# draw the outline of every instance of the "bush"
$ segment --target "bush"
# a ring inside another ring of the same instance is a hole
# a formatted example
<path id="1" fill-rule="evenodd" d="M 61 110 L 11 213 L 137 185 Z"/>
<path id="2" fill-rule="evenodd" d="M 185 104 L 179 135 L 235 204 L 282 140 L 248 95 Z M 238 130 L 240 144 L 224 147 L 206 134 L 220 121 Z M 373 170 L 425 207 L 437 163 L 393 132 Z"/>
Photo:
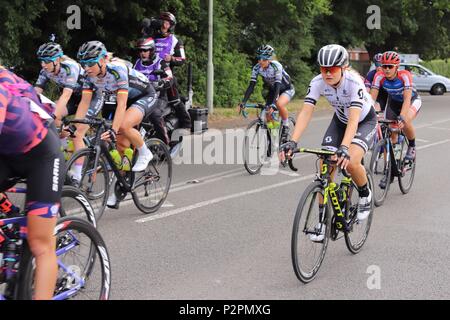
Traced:
<path id="1" fill-rule="evenodd" d="M 449 58 L 444 60 L 440 59 L 440 60 L 423 61 L 421 64 L 432 71 L 440 75 L 450 78 L 450 62 Z"/>

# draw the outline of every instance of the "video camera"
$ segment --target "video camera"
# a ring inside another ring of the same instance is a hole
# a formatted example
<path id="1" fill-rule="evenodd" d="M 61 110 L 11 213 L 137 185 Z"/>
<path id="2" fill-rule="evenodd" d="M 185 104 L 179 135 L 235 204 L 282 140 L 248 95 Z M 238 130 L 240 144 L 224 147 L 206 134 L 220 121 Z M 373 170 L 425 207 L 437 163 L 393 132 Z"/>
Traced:
<path id="1" fill-rule="evenodd" d="M 142 28 L 142 32 L 145 37 L 152 37 L 157 34 L 161 32 L 161 28 L 163 24 L 163 20 L 158 19 L 153 17 L 151 18 L 145 18 L 143 19 L 141 24 Z"/>

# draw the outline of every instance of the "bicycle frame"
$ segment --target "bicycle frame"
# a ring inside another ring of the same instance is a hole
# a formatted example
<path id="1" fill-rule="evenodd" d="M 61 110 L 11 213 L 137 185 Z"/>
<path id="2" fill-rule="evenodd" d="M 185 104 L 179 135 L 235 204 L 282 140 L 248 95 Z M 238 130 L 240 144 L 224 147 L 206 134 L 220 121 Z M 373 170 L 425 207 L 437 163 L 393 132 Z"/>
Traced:
<path id="1" fill-rule="evenodd" d="M 334 216 L 337 218 L 335 223 L 338 230 L 348 230 L 349 227 L 345 219 L 345 214 L 344 212 L 345 208 L 345 204 L 348 198 L 347 192 L 343 193 L 344 197 L 341 203 L 337 194 L 339 187 L 332 179 L 332 173 L 334 170 L 333 166 L 331 162 L 327 157 L 323 161 L 320 175 L 318 176 L 317 180 L 321 182 L 324 188 L 324 194 L 323 205 L 327 205 L 329 200 L 331 200 L 331 205 L 333 209 Z M 344 177 L 342 181 L 344 183 L 350 184 L 353 180 L 349 177 Z"/>
<path id="2" fill-rule="evenodd" d="M 320 172 L 317 173 L 315 181 L 319 181 L 322 185 L 324 191 L 323 204 L 325 207 L 330 199 L 331 203 L 331 206 L 333 210 L 334 217 L 336 218 L 335 225 L 338 230 L 343 231 L 350 231 L 355 219 L 347 223 L 345 214 L 346 206 L 349 200 L 348 187 L 343 194 L 343 199 L 340 201 L 337 191 L 340 187 L 332 180 L 332 174 L 335 168 L 334 166 L 336 162 L 335 160 L 331 160 L 330 157 L 335 154 L 334 152 L 322 150 L 316 150 L 301 148 L 297 152 L 316 154 L 322 161 Z M 344 175 L 341 184 L 350 186 L 352 182 L 351 177 Z M 291 169 L 296 169 L 292 164 L 292 159 L 289 163 Z M 323 217 L 319 218 L 323 220 Z"/>
<path id="3" fill-rule="evenodd" d="M 26 240 L 27 236 L 27 216 L 21 216 L 19 217 L 0 219 L 0 243 L 4 242 L 7 243 L 14 240 Z M 60 267 L 75 280 L 76 284 L 74 287 L 57 295 L 52 298 L 54 300 L 64 300 L 76 294 L 85 284 L 85 280 L 74 272 L 69 267 L 62 263 L 59 258 L 57 261 L 59 267 Z M 13 266 L 5 266 L 7 267 L 2 270 L 2 273 L 6 276 L 4 282 L 8 283 L 13 280 L 14 276 L 17 276 L 17 270 L 12 267 L 20 262 L 21 255 L 19 253 Z M 78 240 L 71 232 L 72 237 L 74 241 L 60 249 L 56 250 L 56 256 L 58 257 L 64 254 L 80 243 Z M 2 229 L 8 225 L 19 226 L 19 237 L 10 238 Z M 6 300 L 6 297 L 0 294 L 0 300 Z M 57 227 L 55 227 L 55 234 L 58 232 Z M 20 248 L 15 251 L 20 252 Z"/>

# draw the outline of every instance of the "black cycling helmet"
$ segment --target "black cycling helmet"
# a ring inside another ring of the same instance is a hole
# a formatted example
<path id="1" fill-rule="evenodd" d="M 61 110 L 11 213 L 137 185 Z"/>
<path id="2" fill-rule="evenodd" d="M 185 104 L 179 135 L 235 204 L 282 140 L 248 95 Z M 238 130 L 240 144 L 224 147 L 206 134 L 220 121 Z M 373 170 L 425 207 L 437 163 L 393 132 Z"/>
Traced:
<path id="1" fill-rule="evenodd" d="M 107 53 L 106 47 L 105 46 L 102 42 L 98 41 L 91 41 L 84 43 L 79 49 L 77 55 L 77 59 L 85 61 L 90 60 L 98 59 L 104 57 L 106 57 Z"/>
<path id="2" fill-rule="evenodd" d="M 156 47 L 155 42 L 153 38 L 149 37 L 150 38 L 142 38 L 137 41 L 136 49 L 147 50 L 151 51 L 150 52 L 150 55 L 148 60 L 152 61 L 155 59 L 156 55 Z"/>
<path id="3" fill-rule="evenodd" d="M 63 56 L 63 52 L 62 47 L 58 44 L 54 42 L 47 42 L 49 43 L 42 44 L 37 51 L 37 58 L 40 60 L 50 60 L 54 61 L 59 57 Z"/>
<path id="4" fill-rule="evenodd" d="M 320 49 L 318 53 L 317 60 L 318 64 L 322 67 L 334 67 L 332 66 L 344 67 L 348 65 L 349 61 L 349 56 L 347 50 L 343 47 L 339 45 L 335 44 L 331 44 L 325 46 Z"/>
<path id="5" fill-rule="evenodd" d="M 169 21 L 171 26 L 168 31 L 171 33 L 173 33 L 175 28 L 176 22 L 177 24 L 176 18 L 172 13 L 168 12 L 162 12 L 159 17 L 160 20 L 164 20 Z"/>
<path id="6" fill-rule="evenodd" d="M 272 58 L 274 54 L 274 50 L 272 46 L 268 45 L 261 45 L 256 51 L 256 55 L 258 60 L 268 60 Z"/>

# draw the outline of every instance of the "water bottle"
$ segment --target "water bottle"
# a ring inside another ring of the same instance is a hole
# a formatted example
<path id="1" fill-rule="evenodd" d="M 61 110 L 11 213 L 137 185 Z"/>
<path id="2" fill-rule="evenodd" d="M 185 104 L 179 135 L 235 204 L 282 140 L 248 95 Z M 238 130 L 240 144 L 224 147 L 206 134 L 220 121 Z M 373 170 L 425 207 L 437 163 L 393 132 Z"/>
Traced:
<path id="1" fill-rule="evenodd" d="M 401 158 L 401 147 L 400 136 L 399 139 L 397 143 L 396 144 L 395 143 L 393 147 L 394 153 L 394 157 L 397 161 L 398 160 Z"/>
<path id="2" fill-rule="evenodd" d="M 63 151 L 65 160 L 68 161 L 73 153 L 75 148 L 74 147 L 73 141 L 71 140 L 67 141 L 67 139 Z"/>
<path id="3" fill-rule="evenodd" d="M 274 111 L 272 114 L 273 123 L 273 127 L 275 128 L 279 128 L 280 126 L 280 122 L 279 111 Z"/>
<path id="4" fill-rule="evenodd" d="M 6 279 L 8 280 L 12 278 L 15 274 L 14 267 L 17 261 L 17 246 L 15 240 L 12 240 L 7 243 L 5 254 L 3 258 L 6 272 Z"/>
<path id="5" fill-rule="evenodd" d="M 122 159 L 122 170 L 125 171 L 129 171 L 131 170 L 131 166 L 133 155 L 133 149 L 129 148 L 125 149 L 123 158 Z"/>
<path id="6" fill-rule="evenodd" d="M 117 149 L 112 149 L 114 150 L 110 150 L 110 154 L 113 160 L 116 167 L 116 168 L 120 170 L 122 166 L 122 159 Z"/>

